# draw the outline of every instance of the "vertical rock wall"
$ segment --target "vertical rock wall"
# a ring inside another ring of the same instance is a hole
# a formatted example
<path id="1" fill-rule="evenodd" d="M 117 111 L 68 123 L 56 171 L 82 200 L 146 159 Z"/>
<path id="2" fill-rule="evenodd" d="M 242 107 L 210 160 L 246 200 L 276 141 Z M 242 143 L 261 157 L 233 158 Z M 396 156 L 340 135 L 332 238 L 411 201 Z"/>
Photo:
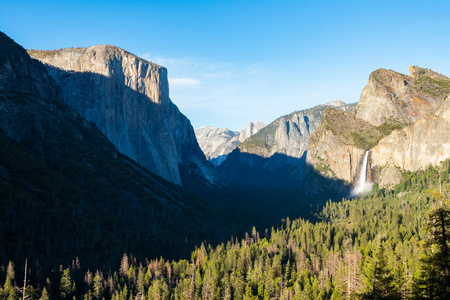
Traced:
<path id="1" fill-rule="evenodd" d="M 182 185 L 179 166 L 190 168 L 194 166 L 202 177 L 212 180 L 212 171 L 197 143 L 193 129 L 189 121 L 170 100 L 167 71 L 164 67 L 151 63 L 117 47 L 101 45 L 87 48 L 65 49 L 54 51 L 29 51 L 30 55 L 46 64 L 49 73 L 60 87 L 65 102 L 80 113 L 87 120 L 95 123 L 120 152 L 135 160 L 151 171 L 170 181 Z"/>

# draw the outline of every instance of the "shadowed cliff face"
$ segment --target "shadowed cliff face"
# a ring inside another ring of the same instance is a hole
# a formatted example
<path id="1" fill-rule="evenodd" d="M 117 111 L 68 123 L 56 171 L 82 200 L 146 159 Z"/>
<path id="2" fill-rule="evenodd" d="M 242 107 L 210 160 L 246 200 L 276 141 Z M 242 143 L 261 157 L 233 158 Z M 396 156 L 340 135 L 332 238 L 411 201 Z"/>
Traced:
<path id="1" fill-rule="evenodd" d="M 64 101 L 89 121 L 94 122 L 120 152 L 135 160 L 151 171 L 176 184 L 182 184 L 179 168 L 184 167 L 210 182 L 214 181 L 212 167 L 206 160 L 197 143 L 193 129 L 189 121 L 170 100 L 166 69 L 141 59 L 117 47 L 101 45 L 87 48 L 67 49 L 56 51 L 30 51 L 31 56 L 45 63 L 49 73 L 60 87 Z"/>
<path id="2" fill-rule="evenodd" d="M 332 199 L 337 201 L 344 197 L 348 196 L 350 192 L 350 185 L 341 179 L 328 177 L 322 174 L 311 165 L 305 161 L 307 155 L 306 151 L 301 158 L 291 157 L 283 154 L 277 153 L 270 157 L 265 158 L 256 154 L 242 153 L 238 147 L 232 152 L 224 163 L 217 167 L 224 180 L 230 185 L 223 189 L 233 191 L 234 196 L 237 200 L 243 197 L 239 193 L 244 193 L 250 198 L 257 195 L 263 201 L 282 201 L 281 199 L 305 204 L 314 199 L 315 197 L 321 199 Z M 262 166 L 273 165 L 276 164 L 276 168 L 265 168 Z"/>

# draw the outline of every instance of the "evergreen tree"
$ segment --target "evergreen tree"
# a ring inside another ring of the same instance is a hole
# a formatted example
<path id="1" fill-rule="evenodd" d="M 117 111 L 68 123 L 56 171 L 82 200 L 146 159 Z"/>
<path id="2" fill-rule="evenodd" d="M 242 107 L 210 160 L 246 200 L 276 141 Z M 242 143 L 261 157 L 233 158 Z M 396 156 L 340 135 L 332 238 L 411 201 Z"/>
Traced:
<path id="1" fill-rule="evenodd" d="M 16 293 L 15 292 L 14 287 L 12 283 L 11 279 L 8 275 L 6 278 L 6 280 L 3 289 L 3 298 L 6 299 L 16 299 L 17 297 Z"/>
<path id="2" fill-rule="evenodd" d="M 92 292 L 89 290 L 84 296 L 84 300 L 93 300 Z"/>
<path id="3" fill-rule="evenodd" d="M 366 293 L 364 294 L 364 298 L 375 299 L 397 299 L 398 295 L 395 285 L 395 279 L 390 268 L 389 267 L 388 258 L 386 254 L 384 242 L 380 242 L 380 244 L 374 255 L 374 258 L 368 260 L 365 271 L 365 275 Z"/>
<path id="4" fill-rule="evenodd" d="M 398 299 L 409 299 L 410 297 L 410 292 L 408 286 L 409 286 L 409 282 L 408 278 L 406 274 L 406 262 L 403 261 L 401 256 L 397 254 L 395 258 L 396 260 L 397 261 L 393 262 L 394 267 L 392 273 L 394 277 L 394 290 L 399 294 L 395 296 Z"/>
<path id="5" fill-rule="evenodd" d="M 100 299 L 103 293 L 104 289 L 103 281 L 104 281 L 102 274 L 97 269 L 95 276 L 93 280 L 94 284 L 93 286 L 94 292 L 94 294 L 97 300 Z"/>
<path id="6" fill-rule="evenodd" d="M 46 288 L 44 287 L 41 294 L 40 300 L 48 300 L 50 299 Z"/>
<path id="7" fill-rule="evenodd" d="M 70 274 L 70 270 L 68 268 L 64 270 L 61 278 L 60 289 L 60 296 L 65 299 L 66 299 L 70 297 L 72 293 L 72 282 Z"/>
<path id="8" fill-rule="evenodd" d="M 14 264 L 10 261 L 9 262 L 7 268 L 7 278 L 8 276 L 11 280 L 11 282 L 13 282 L 15 278 Z"/>
<path id="9" fill-rule="evenodd" d="M 124 277 L 126 276 L 129 269 L 129 263 L 127 254 L 124 254 L 121 261 L 119 272 L 119 274 L 123 276 Z"/>
<path id="10" fill-rule="evenodd" d="M 145 278 L 144 271 L 142 266 L 139 267 L 139 268 L 137 280 L 137 288 L 138 296 L 142 296 L 142 298 L 144 297 L 145 293 Z"/>
<path id="11" fill-rule="evenodd" d="M 450 235 L 450 210 L 447 206 L 442 206 L 432 211 L 429 217 L 427 228 L 430 234 L 429 238 L 425 241 L 424 245 L 427 250 L 421 260 L 422 264 L 419 275 L 415 279 L 413 289 L 414 296 L 419 299 L 450 299 L 450 290 L 449 257 Z"/>

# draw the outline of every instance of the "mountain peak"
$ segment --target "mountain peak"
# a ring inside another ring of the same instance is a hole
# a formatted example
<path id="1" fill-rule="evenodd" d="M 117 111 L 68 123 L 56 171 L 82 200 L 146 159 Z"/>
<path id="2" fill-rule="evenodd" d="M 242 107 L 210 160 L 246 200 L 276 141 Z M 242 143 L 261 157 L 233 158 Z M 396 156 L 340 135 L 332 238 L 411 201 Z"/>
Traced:
<path id="1" fill-rule="evenodd" d="M 407 76 L 398 72 L 388 69 L 381 68 L 372 72 L 369 76 L 369 84 L 372 82 L 377 82 L 384 85 L 388 85 L 394 87 L 399 87 L 404 86 L 408 83 L 404 82 L 407 80 Z"/>
<path id="2" fill-rule="evenodd" d="M 113 56 L 118 54 L 132 57 L 139 60 L 144 61 L 156 67 L 165 68 L 155 63 L 139 57 L 136 55 L 116 46 L 104 44 L 101 45 L 97 45 L 86 47 L 71 47 L 58 49 L 48 50 L 40 50 L 30 49 L 26 51 L 30 54 L 29 55 L 39 60 L 45 60 L 47 58 L 56 56 L 67 55 L 69 52 L 72 56 L 72 58 L 76 58 L 80 56 L 90 52 L 97 53 L 101 53 L 104 55 Z"/>
<path id="3" fill-rule="evenodd" d="M 242 142 L 253 135 L 266 126 L 265 124 L 259 121 L 249 121 L 245 130 L 241 131 L 240 135 L 239 136 L 239 141 Z"/>
<path id="4" fill-rule="evenodd" d="M 240 132 L 232 131 L 227 128 L 218 128 L 209 126 L 205 126 L 198 129 L 195 132 L 197 140 L 203 152 L 208 160 L 216 166 L 220 165 L 226 158 L 228 154 L 234 150 L 238 144 L 243 142 L 243 141 L 257 132 L 266 125 L 264 123 L 257 121 L 249 121 L 247 124 L 246 129 Z"/>
<path id="5" fill-rule="evenodd" d="M 325 104 L 325 105 L 333 107 L 338 107 L 346 105 L 346 103 L 342 101 L 338 100 L 335 100 L 331 101 Z"/>
<path id="6" fill-rule="evenodd" d="M 390 70 L 384 69 L 378 69 L 370 74 L 368 83 L 361 95 L 360 100 L 355 110 L 356 117 L 360 118 L 374 125 L 379 126 L 388 121 L 391 120 L 407 124 L 411 124 L 424 115 L 432 112 L 440 105 L 450 92 L 450 79 L 433 71 L 417 67 L 411 67 L 409 76 Z"/>

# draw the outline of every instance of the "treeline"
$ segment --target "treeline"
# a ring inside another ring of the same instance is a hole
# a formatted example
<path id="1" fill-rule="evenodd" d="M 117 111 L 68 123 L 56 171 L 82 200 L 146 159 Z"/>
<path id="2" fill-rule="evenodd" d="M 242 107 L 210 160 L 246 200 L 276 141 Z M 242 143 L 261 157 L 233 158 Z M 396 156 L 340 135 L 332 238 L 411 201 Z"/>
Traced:
<path id="1" fill-rule="evenodd" d="M 405 174 L 405 180 L 392 191 L 375 189 L 370 195 L 337 203 L 329 202 L 317 216 L 320 221 L 314 222 L 302 219 L 292 220 L 283 220 L 283 225 L 260 233 L 254 229 L 239 240 L 235 239 L 215 247 L 201 245 L 193 251 L 189 260 L 168 261 L 163 258 L 141 261 L 128 254 L 123 255 L 118 269 L 85 270 L 79 261 L 75 260 L 68 266 L 61 266 L 49 274 L 41 274 L 36 262 L 28 266 L 26 294 L 33 299 L 250 299 L 448 299 L 448 252 L 450 229 L 450 212 L 446 198 L 449 188 L 449 164 L 447 160 L 439 170 L 431 168 L 422 172 Z M 17 287 L 23 287 L 23 275 L 14 272 L 14 263 L 2 268 L 1 273 L 4 284 L 0 292 L 2 299 L 16 299 L 23 296 Z"/>

